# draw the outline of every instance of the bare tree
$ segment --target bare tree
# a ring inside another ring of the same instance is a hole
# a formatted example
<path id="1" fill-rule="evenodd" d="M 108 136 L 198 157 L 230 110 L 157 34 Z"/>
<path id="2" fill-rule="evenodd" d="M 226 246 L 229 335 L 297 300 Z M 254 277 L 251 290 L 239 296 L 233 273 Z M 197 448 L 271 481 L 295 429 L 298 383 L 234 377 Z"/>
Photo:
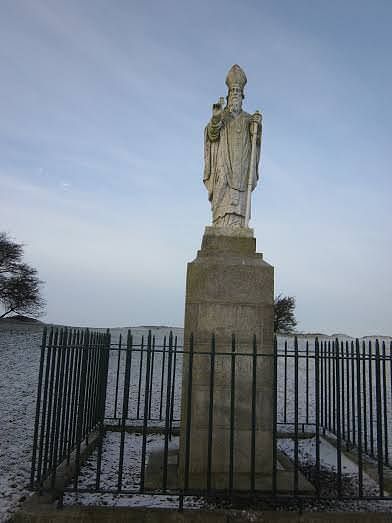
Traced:
<path id="1" fill-rule="evenodd" d="M 297 322 L 295 318 L 295 298 L 288 296 L 283 296 L 280 294 L 274 298 L 274 331 L 277 333 L 292 333 L 295 329 Z"/>
<path id="2" fill-rule="evenodd" d="M 23 253 L 23 245 L 17 243 L 10 239 L 6 233 L 0 231 L 0 301 L 4 307 L 4 312 L 0 317 L 0 319 L 11 313 L 26 314 L 36 317 L 42 314 L 45 304 L 40 292 L 40 287 L 43 282 L 39 279 L 37 270 L 22 261 Z"/>

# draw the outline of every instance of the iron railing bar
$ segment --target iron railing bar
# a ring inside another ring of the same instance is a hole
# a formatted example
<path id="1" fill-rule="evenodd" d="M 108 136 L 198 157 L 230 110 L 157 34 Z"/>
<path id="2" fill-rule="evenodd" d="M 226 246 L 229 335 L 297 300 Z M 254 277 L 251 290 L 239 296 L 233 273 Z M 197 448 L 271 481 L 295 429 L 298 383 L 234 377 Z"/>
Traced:
<path id="1" fill-rule="evenodd" d="M 156 340 L 155 335 L 152 338 L 152 346 L 151 367 L 150 385 L 149 398 L 149 408 L 148 413 L 149 419 L 151 416 L 152 401 L 153 393 L 154 374 L 155 354 L 155 344 Z"/>
<path id="2" fill-rule="evenodd" d="M 114 411 L 114 418 L 118 417 L 117 416 L 118 395 L 119 387 L 119 383 L 120 367 L 122 350 L 122 335 L 120 332 L 118 341 L 117 368 L 116 375 L 115 390 Z"/>
<path id="3" fill-rule="evenodd" d="M 235 362 L 236 354 L 235 355 L 236 347 L 236 340 L 235 335 L 233 332 L 231 339 L 232 356 L 231 357 L 231 367 L 230 390 L 230 424 L 229 447 L 229 492 L 233 491 L 234 483 L 234 432 L 235 418 L 234 420 L 235 412 L 235 392 L 236 360 Z"/>
<path id="4" fill-rule="evenodd" d="M 39 368 L 37 394 L 36 401 L 35 418 L 34 429 L 33 442 L 32 463 L 30 479 L 30 487 L 33 488 L 35 474 L 36 464 L 37 450 L 37 446 L 39 427 L 39 421 L 41 410 L 41 400 L 42 390 L 43 376 L 45 355 L 47 334 L 47 327 L 45 326 L 43 330 L 41 345 L 40 360 Z"/>
<path id="5" fill-rule="evenodd" d="M 117 488 L 120 492 L 122 488 L 123 468 L 124 455 L 125 435 L 125 430 L 126 420 L 128 416 L 129 402 L 129 398 L 131 370 L 132 352 L 132 336 L 129 330 L 128 330 L 126 347 L 127 346 L 126 360 L 124 381 L 123 396 L 122 419 L 121 429 L 120 444 L 119 464 L 118 471 L 118 477 Z"/>
<path id="6" fill-rule="evenodd" d="M 189 352 L 188 375 L 187 391 L 186 412 L 186 421 L 185 444 L 185 452 L 184 475 L 184 490 L 186 493 L 189 488 L 189 480 L 190 458 L 191 429 L 192 415 L 192 396 L 193 374 L 194 343 L 194 336 L 191 332 L 189 343 Z M 180 498 L 180 508 L 182 507 L 183 501 L 183 495 Z"/>
<path id="7" fill-rule="evenodd" d="M 383 408 L 383 416 L 384 438 L 384 461 L 385 465 L 389 466 L 389 460 L 388 437 L 388 422 L 387 399 L 387 389 L 386 366 L 386 353 L 385 342 L 383 339 L 382 344 L 382 386 Z"/>
<path id="8" fill-rule="evenodd" d="M 360 354 L 359 341 L 360 340 L 356 339 L 355 343 L 356 355 L 356 376 L 357 380 L 356 389 L 357 395 L 356 399 L 357 407 L 357 446 L 358 468 L 358 492 L 360 499 L 363 495 L 363 466 L 362 443 L 362 416 L 361 393 L 361 367 Z"/>
<path id="9" fill-rule="evenodd" d="M 316 440 L 316 480 L 315 484 L 317 497 L 320 497 L 321 492 L 320 487 L 320 423 L 320 385 L 319 381 L 320 371 L 319 348 L 319 341 L 316 336 L 315 343 L 315 357 L 316 355 L 315 364 L 315 428 L 316 432 L 315 436 Z"/>
<path id="10" fill-rule="evenodd" d="M 305 384 L 306 392 L 306 424 L 308 424 L 309 418 L 309 343 L 307 339 L 306 341 L 306 358 L 305 363 L 306 361 L 305 370 L 305 376 L 306 386 Z"/>
<path id="11" fill-rule="evenodd" d="M 52 365 L 52 348 L 54 332 L 53 326 L 50 330 L 47 348 L 47 352 L 45 370 L 44 387 L 42 407 L 42 415 L 40 433 L 40 437 L 37 472 L 37 483 L 41 484 L 41 475 L 43 467 L 44 453 L 44 443 L 46 439 L 46 434 L 48 430 L 48 419 L 50 415 L 50 406 L 48 406 L 48 397 L 51 393 L 49 386 L 50 372 Z"/>
<path id="12" fill-rule="evenodd" d="M 296 356 L 294 363 L 294 496 L 297 496 L 298 492 L 299 480 L 299 457 L 298 434 L 298 401 L 299 385 L 298 378 L 299 380 L 298 371 L 298 356 L 297 352 L 298 348 L 298 340 L 296 335 L 294 341 L 294 348 Z"/>
<path id="13" fill-rule="evenodd" d="M 336 375 L 336 359 L 335 342 L 333 339 L 331 346 L 332 371 L 332 433 L 336 434 L 337 425 L 337 421 L 336 417 L 337 413 L 336 404 L 336 382 L 337 384 Z"/>
<path id="14" fill-rule="evenodd" d="M 97 450 L 97 458 L 96 475 L 95 490 L 97 491 L 100 487 L 102 457 L 103 446 L 104 428 L 103 418 L 104 420 L 105 400 L 106 391 L 103 390 L 104 377 L 105 367 L 104 369 L 105 355 L 105 336 L 101 335 L 99 339 L 98 352 L 98 356 L 97 395 L 97 410 L 96 415 L 99 420 L 99 436 Z"/>
<path id="15" fill-rule="evenodd" d="M 370 432 L 370 443 L 371 455 L 374 456 L 374 430 L 373 397 L 373 376 L 372 359 L 373 358 L 369 357 L 368 364 L 368 369 L 369 391 L 369 410 Z M 373 355 L 372 354 L 372 344 L 369 340 L 368 347 L 369 356 Z"/>
<path id="16" fill-rule="evenodd" d="M 345 441 L 346 434 L 345 425 L 345 372 L 344 351 L 344 347 L 343 342 L 340 342 L 339 347 L 339 355 L 341 362 L 341 375 L 340 373 L 341 379 L 340 387 L 341 403 L 341 436 L 343 441 Z"/>
<path id="17" fill-rule="evenodd" d="M 348 451 L 350 450 L 351 436 L 351 405 L 350 384 L 351 382 L 350 377 L 351 373 L 350 372 L 349 347 L 349 346 L 347 339 L 345 344 L 346 362 L 346 402 L 347 400 L 346 408 L 347 420 L 346 424 L 347 426 L 346 449 Z"/>
<path id="18" fill-rule="evenodd" d="M 324 418 L 324 364 L 324 358 L 323 345 L 323 341 L 318 342 L 318 338 L 316 338 L 316 339 L 318 343 L 319 351 L 321 348 L 320 354 L 320 358 L 319 362 L 320 368 L 320 423 L 323 428 L 325 423 Z"/>
<path id="19" fill-rule="evenodd" d="M 60 432 L 59 455 L 59 459 L 60 463 L 64 458 L 65 454 L 66 439 L 67 431 L 67 414 L 69 407 L 69 401 L 70 397 L 69 388 L 69 379 L 70 373 L 69 369 L 70 361 L 70 352 L 69 348 L 71 344 L 72 338 L 72 329 L 68 329 L 68 334 L 65 339 L 65 344 L 64 348 L 65 354 L 65 358 L 64 367 L 65 367 L 63 388 L 62 393 L 63 398 L 62 405 Z"/>
<path id="20" fill-rule="evenodd" d="M 78 397 L 78 412 L 76 432 L 76 442 L 75 463 L 74 486 L 75 491 L 77 491 L 80 468 L 80 452 L 83 434 L 84 411 L 86 390 L 86 377 L 88 353 L 90 333 L 89 329 L 85 329 L 83 336 L 83 346 L 80 377 L 80 385 Z"/>
<path id="21" fill-rule="evenodd" d="M 64 451 L 67 457 L 67 463 L 69 464 L 70 460 L 71 448 L 71 443 L 73 428 L 73 411 L 74 405 L 75 385 L 76 377 L 75 373 L 76 367 L 76 361 L 77 351 L 75 345 L 77 332 L 75 328 L 72 333 L 72 338 L 71 347 L 68 349 L 71 351 L 70 360 L 70 372 L 69 395 L 69 409 L 67 414 L 68 418 L 67 423 L 68 429 L 66 439 L 66 443 Z"/>
<path id="22" fill-rule="evenodd" d="M 152 338 L 151 331 L 149 331 L 148 336 L 147 351 L 145 384 L 144 403 L 144 416 L 143 423 L 142 446 L 141 468 L 140 471 L 140 491 L 142 492 L 144 489 L 145 474 L 146 454 L 147 432 L 148 419 L 149 405 L 149 396 L 150 384 L 149 384 L 151 364 Z"/>
<path id="23" fill-rule="evenodd" d="M 141 393 L 142 381 L 143 369 L 144 349 L 144 336 L 142 336 L 141 342 L 139 366 L 139 373 L 138 390 L 137 411 L 136 416 L 139 420 L 140 412 Z"/>
<path id="24" fill-rule="evenodd" d="M 53 473 L 54 465 L 54 459 L 53 461 L 54 453 L 55 442 L 57 427 L 57 415 L 59 408 L 59 396 L 60 374 L 60 370 L 62 354 L 62 348 L 64 332 L 62 328 L 60 329 L 59 342 L 57 347 L 57 355 L 55 375 L 54 394 L 53 404 L 52 419 L 52 424 L 50 434 L 49 461 L 49 469 L 51 473 Z"/>
<path id="25" fill-rule="evenodd" d="M 368 447 L 367 426 L 368 422 L 367 415 L 367 407 L 366 374 L 366 364 L 365 360 L 366 354 L 365 355 L 366 350 L 365 341 L 362 341 L 362 381 L 363 403 L 362 401 L 363 409 L 363 422 L 364 448 L 364 452 L 367 453 L 368 451 Z"/>
<path id="26" fill-rule="evenodd" d="M 287 347 L 287 340 L 285 340 L 284 345 L 284 389 L 283 394 L 284 398 L 283 411 L 283 416 L 284 422 L 287 422 Z"/>
<path id="27" fill-rule="evenodd" d="M 378 480 L 380 496 L 383 496 L 384 492 L 384 481 L 383 458 L 383 446 L 382 423 L 382 413 L 381 411 L 382 407 L 381 384 L 380 354 L 379 341 L 377 338 L 375 343 L 376 347 L 376 356 L 375 360 L 376 374 L 375 376 L 376 380 L 376 412 L 377 434 L 377 451 L 378 473 Z"/>
<path id="28" fill-rule="evenodd" d="M 213 433 L 214 428 L 213 424 L 214 418 L 214 392 L 215 370 L 215 334 L 213 333 L 211 337 L 210 367 L 209 395 L 208 427 L 207 448 L 207 491 L 211 491 L 212 471 L 212 455 Z"/>
<path id="29" fill-rule="evenodd" d="M 277 469 L 278 465 L 277 456 L 277 413 L 278 409 L 277 405 L 278 401 L 278 365 L 277 342 L 277 338 L 275 334 L 274 339 L 274 349 L 273 372 L 273 410 L 272 443 L 272 496 L 277 496 Z M 284 378 L 286 384 L 287 373 Z M 286 399 L 284 399 L 284 407 L 286 404 Z"/>
<path id="30" fill-rule="evenodd" d="M 334 388 L 336 391 L 336 421 L 337 451 L 337 477 L 338 487 L 337 485 L 338 496 L 341 497 L 342 493 L 342 450 L 341 427 L 341 412 L 340 403 L 341 399 L 340 394 L 340 375 L 339 346 L 339 342 L 337 337 L 334 344 L 335 360 L 335 384 Z"/>
<path id="31" fill-rule="evenodd" d="M 355 378 L 356 380 L 355 371 L 355 364 L 354 347 L 354 343 L 355 342 L 351 341 L 351 397 L 352 419 L 352 442 L 355 447 L 357 439 L 356 417 L 357 413 L 355 395 L 356 397 L 355 390 Z"/>
<path id="32" fill-rule="evenodd" d="M 170 441 L 172 437 L 173 428 L 174 416 L 175 392 L 176 378 L 177 356 L 177 336 L 175 336 L 174 341 L 174 352 L 173 371 L 171 397 L 170 406 Z"/>
<path id="33" fill-rule="evenodd" d="M 172 361 L 173 347 L 173 335 L 172 330 L 169 335 L 168 358 L 167 378 L 166 403 L 165 424 L 164 443 L 163 466 L 163 478 L 162 487 L 165 492 L 167 488 L 168 464 L 168 446 L 169 442 L 170 420 L 170 414 L 171 404 L 170 400 L 171 392 Z"/>
<path id="34" fill-rule="evenodd" d="M 51 482 L 52 488 L 54 488 L 56 478 L 57 468 L 59 461 L 59 457 L 58 452 L 61 447 L 61 424 L 63 403 L 64 387 L 64 373 L 66 350 L 66 345 L 68 337 L 68 331 L 66 327 L 63 331 L 63 335 L 60 344 L 60 348 L 59 359 L 60 363 L 59 372 L 59 376 L 56 417 L 54 442 L 53 447 L 52 471 Z"/>
<path id="35" fill-rule="evenodd" d="M 85 331 L 78 330 L 76 339 L 77 349 L 76 373 L 75 377 L 76 377 L 75 393 L 74 404 L 73 426 L 71 446 L 74 447 L 76 442 L 77 432 L 78 413 L 80 406 L 80 400 L 81 378 L 82 365 L 84 350 L 84 343 Z"/>
<path id="36" fill-rule="evenodd" d="M 161 370 L 161 379 L 160 396 L 159 417 L 160 420 L 162 420 L 163 404 L 164 384 L 166 357 L 166 336 L 164 336 L 164 340 L 162 357 Z M 169 397 L 167 395 L 166 400 L 168 401 Z"/>
<path id="37" fill-rule="evenodd" d="M 332 393 L 332 383 L 331 368 L 332 364 L 331 353 L 331 344 L 329 340 L 328 342 L 327 348 L 328 362 L 328 386 L 327 384 L 328 390 L 328 429 L 331 433 L 332 423 L 332 397 L 331 399 Z"/>

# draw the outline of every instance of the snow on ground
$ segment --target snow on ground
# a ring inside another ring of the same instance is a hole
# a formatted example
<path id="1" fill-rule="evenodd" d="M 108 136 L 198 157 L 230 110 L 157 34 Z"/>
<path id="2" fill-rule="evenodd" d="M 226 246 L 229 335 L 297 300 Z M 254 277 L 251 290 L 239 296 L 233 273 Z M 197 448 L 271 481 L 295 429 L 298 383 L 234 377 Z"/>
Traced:
<path id="1" fill-rule="evenodd" d="M 142 437 L 140 433 L 132 434 L 126 433 L 124 440 L 124 453 L 122 490 L 135 491 L 135 495 L 129 494 L 123 495 L 102 493 L 94 494 L 69 492 L 64 497 L 64 504 L 78 505 L 107 505 L 119 507 L 124 506 L 139 507 L 143 506 L 154 507 L 178 508 L 178 496 L 158 495 L 142 495 L 136 494 L 140 484 Z M 117 432 L 108 432 L 104 438 L 101 467 L 101 474 L 100 489 L 116 490 L 118 482 L 119 456 L 121 433 Z M 78 487 L 82 491 L 86 489 L 94 489 L 97 463 L 97 450 L 89 458 L 82 470 Z M 163 435 L 147 435 L 147 463 L 149 453 L 163 448 L 164 440 Z M 186 508 L 200 508 L 204 502 L 188 497 L 185 504 Z M 179 438 L 175 436 L 169 444 L 169 450 L 178 448 Z"/>
<path id="2" fill-rule="evenodd" d="M 28 494 L 35 408 L 42 326 L 38 324 L 16 324 L 2 321 L 0 325 L 0 396 L 1 400 L 0 409 L 0 521 L 6 521 Z M 160 365 L 158 356 L 156 362 L 156 369 L 154 373 L 154 397 L 159 398 L 162 384 L 159 380 Z M 109 376 L 108 401 L 113 405 L 115 366 L 114 358 Z M 169 334 L 169 327 L 155 327 L 152 332 L 160 339 Z M 112 342 L 117 344 L 120 332 L 126 340 L 126 329 L 112 329 Z M 148 328 L 137 328 L 132 331 L 139 343 L 142 335 L 147 336 Z M 178 343 L 182 344 L 182 329 L 176 328 L 173 333 L 178 336 Z M 293 385 L 291 381 L 286 392 L 289 399 L 293 397 Z M 151 503 L 151 499 L 138 497 L 133 503 Z M 300 409 L 301 419 L 306 419 L 306 406 L 302 405 Z M 306 370 L 303 359 L 299 366 L 302 378 Z M 136 374 L 132 373 L 131 389 L 136 387 Z M 177 362 L 177 377 L 181 374 L 181 362 L 180 357 Z M 311 403 L 308 407 L 308 418 L 313 417 L 313 406 Z M 284 369 L 280 363 L 278 378 L 282 379 Z M 304 349 L 306 338 L 300 337 L 300 348 Z M 151 408 L 157 413 L 159 409 L 155 399 Z M 292 419 L 292 407 L 288 406 L 287 418 Z M 177 410 L 180 404 L 180 394 L 178 389 L 176 400 Z M 117 504 L 129 503 L 128 501 L 120 496 Z M 279 387 L 279 399 L 283 398 L 284 390 Z M 284 340 L 282 337 L 279 341 L 279 348 L 282 349 Z M 283 420 L 284 412 L 280 408 L 279 417 Z M 301 378 L 300 385 L 302 392 L 305 381 Z M 135 356 L 135 368 L 137 365 L 137 356 Z M 290 369 L 293 360 L 288 363 Z M 121 397 L 117 398 L 120 406 Z M 190 500 L 191 507 L 194 502 Z M 292 337 L 288 342 L 292 343 Z M 121 390 L 121 380 L 119 385 Z"/>
<path id="3" fill-rule="evenodd" d="M 301 509 L 308 511 L 320 510 L 325 511 L 392 511 L 392 501 L 365 500 L 361 501 L 338 501 L 337 478 L 337 456 L 336 447 L 321 437 L 319 446 L 320 456 L 320 472 L 319 476 L 320 486 L 320 493 L 323 498 L 331 498 L 313 502 L 307 500 Z M 341 495 L 348 498 L 359 496 L 358 485 L 358 466 L 342 452 L 341 457 Z M 298 440 L 298 456 L 301 472 L 312 481 L 315 480 L 316 448 L 316 437 Z M 363 470 L 363 489 L 362 496 L 378 498 L 379 493 L 378 483 Z M 278 448 L 294 461 L 294 440 L 287 438 L 278 440 Z M 384 491 L 384 496 L 390 496 L 388 492 Z"/>
<path id="4" fill-rule="evenodd" d="M 5 521 L 10 514 L 29 493 L 27 489 L 30 471 L 35 407 L 35 395 L 37 387 L 42 327 L 21 325 L 6 329 L 0 327 L 0 396 L 1 400 L 0 409 L 0 521 Z"/>

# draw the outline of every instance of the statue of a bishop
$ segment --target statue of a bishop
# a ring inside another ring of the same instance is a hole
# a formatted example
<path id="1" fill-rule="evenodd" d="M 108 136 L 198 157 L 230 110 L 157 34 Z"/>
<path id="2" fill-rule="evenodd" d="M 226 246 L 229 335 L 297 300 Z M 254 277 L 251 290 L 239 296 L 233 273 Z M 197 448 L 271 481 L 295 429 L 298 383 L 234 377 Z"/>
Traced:
<path id="1" fill-rule="evenodd" d="M 228 91 L 226 107 L 223 107 L 223 99 L 218 103 L 213 105 L 212 117 L 205 129 L 205 165 L 203 182 L 206 186 L 212 209 L 212 220 L 214 226 L 247 227 L 250 214 L 250 194 L 257 185 L 261 138 L 261 114 L 257 112 L 252 115 L 242 110 L 242 101 L 244 97 L 244 87 L 247 81 L 244 71 L 237 65 L 233 65 L 229 71 L 226 80 Z"/>

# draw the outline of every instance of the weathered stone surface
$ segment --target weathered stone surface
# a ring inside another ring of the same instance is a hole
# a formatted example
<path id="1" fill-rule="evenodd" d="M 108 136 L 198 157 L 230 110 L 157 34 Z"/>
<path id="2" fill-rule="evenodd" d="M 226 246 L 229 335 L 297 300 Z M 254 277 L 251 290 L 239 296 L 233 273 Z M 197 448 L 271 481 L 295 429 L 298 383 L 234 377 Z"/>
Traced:
<path id="1" fill-rule="evenodd" d="M 254 238 L 254 231 L 252 228 L 246 227 L 221 226 L 206 226 L 204 234 L 206 236 L 213 236 L 240 237 Z"/>
<path id="2" fill-rule="evenodd" d="M 187 279 L 185 325 L 185 350 L 189 352 L 189 337 L 193 332 L 194 346 L 191 405 L 186 404 L 189 381 L 189 359 L 186 353 L 184 359 L 182 417 L 180 448 L 179 481 L 184 483 L 185 433 L 187 416 L 191 414 L 189 487 L 206 488 L 208 461 L 208 433 L 212 428 L 211 467 L 211 482 L 218 488 L 228 488 L 230 461 L 230 441 L 233 436 L 233 452 L 234 482 L 237 488 L 249 489 L 251 458 L 252 413 L 255 408 L 255 471 L 258 483 L 264 477 L 263 484 L 269 479 L 272 470 L 273 342 L 273 298 L 274 286 L 273 267 L 264 261 L 262 255 L 257 253 L 255 240 L 246 228 L 238 228 L 236 233 L 230 234 L 233 228 L 219 228 L 214 235 L 214 227 L 208 227 L 202 241 L 202 247 L 194 261 L 188 264 Z M 215 356 L 211 357 L 211 338 L 213 332 L 215 336 Z M 235 357 L 232 357 L 232 333 L 236 334 Z M 233 367 L 235 371 L 233 403 L 231 394 Z M 213 380 L 214 384 L 211 390 L 211 359 L 214 364 Z M 253 338 L 254 334 L 256 338 L 256 358 L 254 352 Z M 254 364 L 256 380 L 253 386 L 252 380 Z M 255 400 L 252 404 L 253 393 Z"/>

